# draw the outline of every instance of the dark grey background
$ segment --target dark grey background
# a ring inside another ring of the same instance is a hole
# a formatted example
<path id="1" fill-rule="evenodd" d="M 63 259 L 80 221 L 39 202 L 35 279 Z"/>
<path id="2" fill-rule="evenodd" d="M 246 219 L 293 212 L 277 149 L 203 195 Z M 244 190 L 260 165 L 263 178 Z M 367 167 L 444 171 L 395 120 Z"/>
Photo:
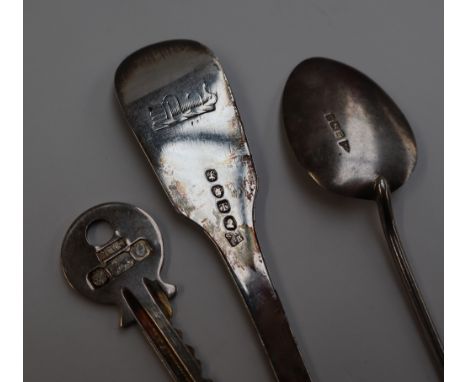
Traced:
<path id="1" fill-rule="evenodd" d="M 219 57 L 230 81 L 244 123 L 259 178 L 256 216 L 258 233 L 266 260 L 311 374 L 318 381 L 393 381 L 429 382 L 438 380 L 392 269 L 374 203 L 331 195 L 316 187 L 294 160 L 280 125 L 279 106 L 285 79 L 296 64 L 309 56 L 327 56 L 355 66 L 377 81 L 399 104 L 413 127 L 419 148 L 419 159 L 415 172 L 405 186 L 394 194 L 394 206 L 402 237 L 420 285 L 439 330 L 443 329 L 443 2 L 434 0 L 405 1 L 346 0 L 296 1 L 92 1 L 27 1 L 25 6 L 24 99 L 24 299 L 24 375 L 26 381 L 168 381 L 167 374 L 136 328 L 119 330 L 117 310 L 88 302 L 68 287 L 59 267 L 60 245 L 66 229 L 78 214 L 95 204 L 108 201 L 132 202 L 149 212 L 158 221 L 165 240 L 167 263 L 162 276 L 180 288 L 175 303 L 175 325 L 183 329 L 187 342 L 195 346 L 208 376 L 217 381 L 272 381 L 267 362 L 239 298 L 213 246 L 195 226 L 173 211 L 124 121 L 113 97 L 113 73 L 124 56 L 145 45 L 167 39 L 188 38 L 207 44 Z"/>

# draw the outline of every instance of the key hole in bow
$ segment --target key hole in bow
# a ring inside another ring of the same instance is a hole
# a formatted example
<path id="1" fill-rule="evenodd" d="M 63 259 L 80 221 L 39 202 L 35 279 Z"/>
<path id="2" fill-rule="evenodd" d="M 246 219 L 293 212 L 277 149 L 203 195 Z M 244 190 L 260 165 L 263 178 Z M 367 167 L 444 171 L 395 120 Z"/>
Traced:
<path id="1" fill-rule="evenodd" d="M 110 223 L 106 221 L 101 219 L 102 220 L 97 220 L 88 225 L 86 232 L 86 239 L 89 244 L 95 246 L 102 246 L 108 243 L 112 238 L 114 234 L 114 230 Z"/>

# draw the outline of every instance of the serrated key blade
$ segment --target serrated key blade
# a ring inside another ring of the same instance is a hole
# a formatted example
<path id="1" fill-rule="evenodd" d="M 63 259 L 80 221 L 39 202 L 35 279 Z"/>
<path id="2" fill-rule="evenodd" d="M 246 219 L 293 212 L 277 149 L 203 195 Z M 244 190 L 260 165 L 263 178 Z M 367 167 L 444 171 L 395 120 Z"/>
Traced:
<path id="1" fill-rule="evenodd" d="M 125 289 L 122 294 L 124 301 L 128 306 L 132 312 L 136 321 L 142 330 L 145 337 L 155 352 L 166 367 L 174 381 L 181 382 L 203 382 L 207 381 L 202 377 L 201 363 L 193 354 L 193 348 L 189 347 L 183 342 L 176 329 L 172 326 L 166 315 L 159 305 L 153 299 L 153 303 L 148 303 L 147 298 L 143 305 L 131 290 Z"/>

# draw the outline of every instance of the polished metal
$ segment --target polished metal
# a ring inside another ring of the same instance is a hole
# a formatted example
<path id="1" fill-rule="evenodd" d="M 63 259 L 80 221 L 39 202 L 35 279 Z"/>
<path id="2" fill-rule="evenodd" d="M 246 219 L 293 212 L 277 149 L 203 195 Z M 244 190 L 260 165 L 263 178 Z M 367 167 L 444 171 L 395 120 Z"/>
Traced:
<path id="1" fill-rule="evenodd" d="M 240 118 L 228 83 L 219 61 L 205 46 L 193 41 L 177 40 L 152 45 L 137 51 L 124 60 L 117 70 L 115 80 L 117 96 L 131 129 L 147 157 L 164 190 L 176 210 L 200 226 L 217 247 L 229 270 L 246 305 L 267 353 L 278 381 L 310 381 L 309 377 L 289 327 L 282 305 L 272 284 L 255 234 L 253 211 L 257 182 L 255 170 Z"/>
<path id="2" fill-rule="evenodd" d="M 300 63 L 291 73 L 285 87 L 283 97 L 283 112 L 284 124 L 289 141 L 298 160 L 316 182 L 326 189 L 345 196 L 377 200 L 383 228 L 393 258 L 417 317 L 422 327 L 439 365 L 443 368 L 443 346 L 423 300 L 398 236 L 390 202 L 390 192 L 400 187 L 413 171 L 417 156 L 416 143 L 410 126 L 400 109 L 378 85 L 362 73 L 344 64 L 325 58 L 311 58 Z"/>
<path id="3" fill-rule="evenodd" d="M 169 300 L 177 293 L 175 287 L 161 280 L 160 273 L 163 262 L 163 245 L 159 228 L 151 217 L 142 210 L 134 206 L 122 203 L 108 203 L 93 207 L 82 214 L 73 222 L 66 234 L 62 244 L 61 259 L 64 273 L 70 285 L 84 296 L 98 303 L 115 305 L 121 308 L 120 326 L 125 327 L 136 321 L 150 345 L 166 367 L 174 381 L 183 382 L 210 382 L 202 376 L 200 363 L 193 353 L 193 349 L 183 343 L 179 331 L 173 328 L 170 322 L 172 310 Z M 92 223 L 105 221 L 113 227 L 113 237 L 101 245 L 90 244 L 87 239 L 87 232 Z"/>

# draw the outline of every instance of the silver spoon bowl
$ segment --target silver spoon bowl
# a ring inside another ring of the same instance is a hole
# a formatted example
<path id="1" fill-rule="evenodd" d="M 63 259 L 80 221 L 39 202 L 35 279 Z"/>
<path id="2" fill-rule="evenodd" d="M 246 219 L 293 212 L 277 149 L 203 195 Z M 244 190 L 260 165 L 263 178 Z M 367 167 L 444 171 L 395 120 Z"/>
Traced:
<path id="1" fill-rule="evenodd" d="M 405 117 L 397 106 L 383 90 L 365 75 L 350 67 L 335 61 L 323 58 L 313 58 L 303 62 L 295 68 L 289 78 L 284 91 L 283 104 L 283 116 L 288 137 L 299 161 L 306 168 L 313 179 L 324 188 L 343 195 L 374 200 L 375 194 L 375 181 L 379 176 L 386 179 L 392 191 L 401 186 L 409 177 L 415 166 L 417 154 L 416 143 L 411 129 Z"/>

